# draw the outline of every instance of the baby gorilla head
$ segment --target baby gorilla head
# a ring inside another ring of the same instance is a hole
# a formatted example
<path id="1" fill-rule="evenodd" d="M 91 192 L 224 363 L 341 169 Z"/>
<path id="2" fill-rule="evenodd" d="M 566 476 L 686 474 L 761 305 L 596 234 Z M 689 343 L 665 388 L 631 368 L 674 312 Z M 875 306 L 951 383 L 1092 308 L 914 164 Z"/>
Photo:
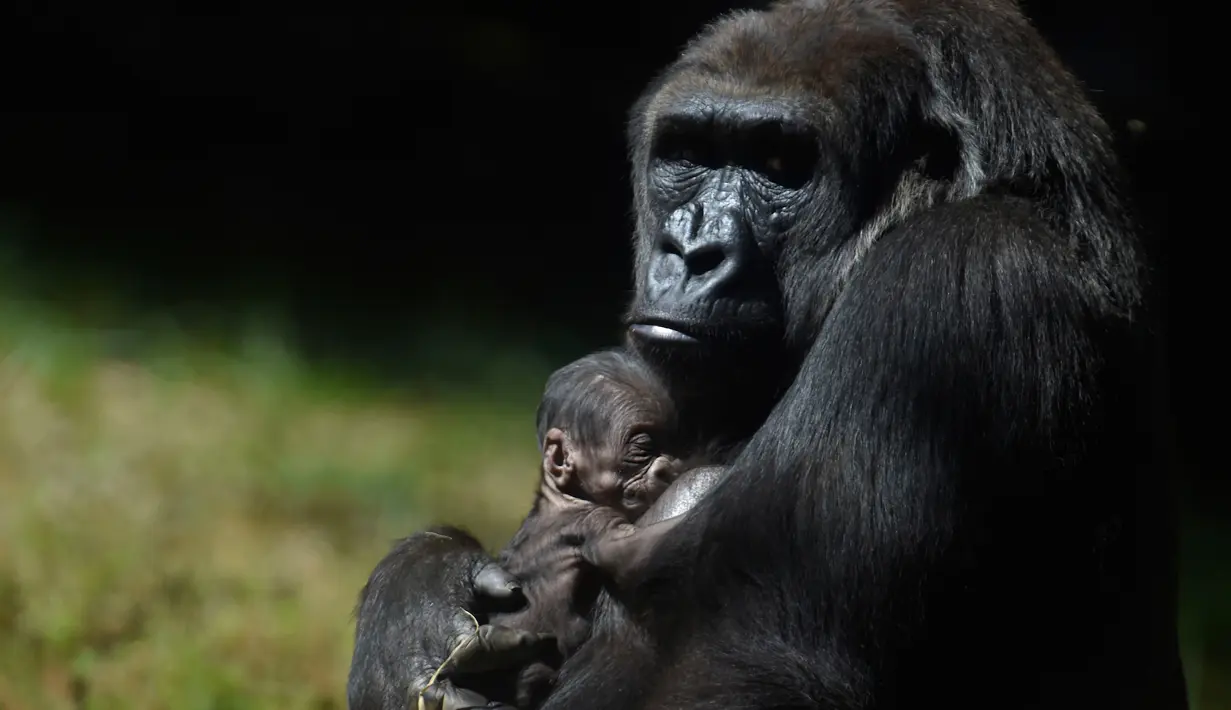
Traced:
<path id="1" fill-rule="evenodd" d="M 548 380 L 537 415 L 538 435 L 543 447 L 543 493 L 561 493 L 622 511 L 631 521 L 637 519 L 667 488 L 681 471 L 681 460 L 669 452 L 677 448 L 676 411 L 663 385 L 638 357 L 619 349 L 590 354 L 556 371 Z"/>

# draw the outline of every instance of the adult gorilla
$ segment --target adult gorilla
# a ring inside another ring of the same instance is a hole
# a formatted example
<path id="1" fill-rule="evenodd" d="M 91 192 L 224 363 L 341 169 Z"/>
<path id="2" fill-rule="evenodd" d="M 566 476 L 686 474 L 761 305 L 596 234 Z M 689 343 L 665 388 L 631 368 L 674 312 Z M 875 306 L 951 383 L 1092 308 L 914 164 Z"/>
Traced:
<path id="1" fill-rule="evenodd" d="M 1142 270 L 1136 241 L 1121 196 L 1107 128 L 1068 73 L 1010 0 L 816 0 L 733 15 L 707 29 L 650 88 L 636 107 L 631 128 L 637 215 L 637 293 L 628 318 L 633 344 L 688 397 L 723 392 L 725 405 L 693 399 L 688 411 L 752 415 L 760 423 L 726 477 L 657 551 L 655 584 L 634 609 L 636 634 L 608 628 L 565 664 L 548 708 L 866 708 L 908 707 L 1186 708 L 1175 630 L 1173 528 L 1157 439 L 1143 433 L 1152 406 Z M 441 612 L 422 605 L 405 611 L 426 631 Z M 772 400 L 772 412 L 760 411 L 756 395 Z"/>

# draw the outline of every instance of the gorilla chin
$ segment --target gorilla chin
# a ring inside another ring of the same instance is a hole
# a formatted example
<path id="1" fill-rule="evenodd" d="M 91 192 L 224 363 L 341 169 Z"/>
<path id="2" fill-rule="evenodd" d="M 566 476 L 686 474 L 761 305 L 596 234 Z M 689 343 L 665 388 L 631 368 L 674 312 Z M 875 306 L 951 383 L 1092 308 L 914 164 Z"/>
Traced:
<path id="1" fill-rule="evenodd" d="M 695 428 L 701 438 L 712 437 L 727 444 L 751 434 L 763 421 L 798 368 L 796 357 L 786 346 L 784 319 L 773 317 L 771 309 L 745 308 L 740 313 L 746 317 L 703 320 L 679 317 L 669 318 L 636 309 L 625 321 L 627 329 L 627 346 L 665 378 L 675 400 L 690 408 L 689 427 Z M 754 312 L 762 318 L 748 318 Z"/>

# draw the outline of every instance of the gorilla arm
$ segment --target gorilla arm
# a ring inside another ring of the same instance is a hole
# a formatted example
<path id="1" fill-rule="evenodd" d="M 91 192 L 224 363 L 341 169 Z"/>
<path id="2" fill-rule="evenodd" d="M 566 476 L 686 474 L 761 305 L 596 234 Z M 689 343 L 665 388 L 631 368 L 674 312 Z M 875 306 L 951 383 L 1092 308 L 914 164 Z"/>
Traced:
<path id="1" fill-rule="evenodd" d="M 643 527 L 684 514 L 690 510 L 725 476 L 727 467 L 718 465 L 706 465 L 686 470 L 671 484 L 663 494 L 646 512 L 637 522 L 638 526 Z"/>
<path id="2" fill-rule="evenodd" d="M 985 196 L 936 207 L 883 234 L 858 264 L 827 315 L 794 384 L 721 482 L 651 550 L 649 565 L 685 579 L 667 587 L 672 597 L 657 599 L 649 632 L 666 655 L 650 661 L 612 646 L 579 654 L 561 669 L 562 684 L 544 708 L 565 708 L 589 700 L 590 708 L 888 707 L 905 698 L 975 702 L 1011 688 L 1035 688 L 1045 675 L 1062 684 L 1086 671 L 1096 647 L 1055 643 L 1055 639 L 1097 639 L 1117 602 L 1099 591 L 1093 550 L 1092 477 L 1114 452 L 1125 422 L 1105 407 L 1110 381 L 1100 367 L 1118 351 L 1102 340 L 1125 327 L 1103 274 L 1088 264 L 1022 200 Z M 1078 695 L 1111 685 L 1100 682 L 1071 688 Z M 614 687 L 621 693 L 607 704 L 593 700 Z M 1126 480 L 1107 492 L 1121 502 Z"/>

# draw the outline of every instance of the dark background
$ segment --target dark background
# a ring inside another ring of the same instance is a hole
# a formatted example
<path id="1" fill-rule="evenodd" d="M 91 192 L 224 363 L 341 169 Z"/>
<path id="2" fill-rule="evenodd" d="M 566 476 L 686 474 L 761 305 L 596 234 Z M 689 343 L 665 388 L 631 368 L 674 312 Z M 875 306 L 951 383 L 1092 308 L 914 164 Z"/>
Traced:
<path id="1" fill-rule="evenodd" d="M 17 2 L 0 23 L 4 110 L 0 118 L 0 255 L 10 266 L 1 278 L 19 278 L 43 297 L 80 312 L 104 308 L 98 294 L 190 329 L 236 328 L 241 314 L 260 308 L 280 315 L 300 356 L 366 370 L 383 383 L 468 377 L 492 342 L 536 349 L 556 363 L 619 338 L 618 317 L 629 291 L 630 193 L 624 141 L 625 113 L 643 86 L 699 28 L 726 7 L 717 0 L 677 0 L 611 4 L 460 0 L 435 6 L 405 1 L 338 4 L 190 3 L 148 0 Z M 1214 449 L 1221 433 L 1221 355 L 1209 342 L 1221 310 L 1222 234 L 1206 215 L 1223 172 L 1221 139 L 1204 131 L 1222 80 L 1209 81 L 1218 27 L 1191 4 L 1102 0 L 1037 0 L 1021 4 L 1082 81 L 1116 133 L 1144 224 L 1162 301 L 1174 410 L 1159 414 L 1176 426 L 1187 512 L 1211 520 L 1227 517 L 1228 476 Z M 1221 547 L 1199 566 L 1214 575 L 1227 568 Z M 1231 659 L 1231 648 L 1206 640 L 1210 656 Z"/>
<path id="2" fill-rule="evenodd" d="M 628 244 L 630 199 L 623 133 L 626 110 L 644 84 L 723 3 L 698 0 L 620 4 L 458 1 L 443 8 L 371 1 L 304 10 L 257 2 L 224 6 L 129 0 L 118 3 L 57 0 L 22 6 L 2 31 L 9 108 L 0 119 L 0 202 L 35 227 L 8 238 L 40 272 L 69 281 L 108 279 L 129 297 L 183 315 L 274 302 L 290 317 L 303 350 L 375 366 L 408 362 L 428 319 L 466 328 L 499 328 L 502 336 L 578 349 L 612 342 L 629 284 Z M 1174 18 L 1175 3 L 1041 0 L 1023 3 L 1030 16 L 1081 78 L 1119 135 L 1149 233 L 1166 307 L 1176 396 L 1205 389 L 1211 355 L 1199 330 L 1187 327 L 1209 303 L 1211 250 L 1180 237 L 1180 215 L 1199 215 L 1209 193 L 1191 167 L 1211 148 L 1201 134 L 1205 100 L 1186 89 L 1205 51 L 1203 22 Z M 1181 448 L 1189 458 L 1214 435 L 1214 419 L 1179 406 Z M 1144 122 L 1144 133 L 1129 134 L 1130 120 Z M 1172 26 L 1183 27 L 1183 40 L 1172 43 Z"/>
<path id="3" fill-rule="evenodd" d="M 618 4 L 461 1 L 427 9 L 411 3 L 356 3 L 313 11 L 260 3 L 224 7 L 134 0 L 118 3 L 55 0 L 21 5 L 2 31 L 9 108 L 0 119 L 0 204 L 35 226 L 7 238 L 38 271 L 71 280 L 104 278 L 136 300 L 187 314 L 274 301 L 289 315 L 304 351 L 384 365 L 400 361 L 426 320 L 500 329 L 510 337 L 580 348 L 612 342 L 628 287 L 629 192 L 623 130 L 627 108 L 645 83 L 701 25 L 726 6 L 713 0 Z M 1181 216 L 1199 215 L 1209 193 L 1192 167 L 1211 149 L 1201 130 L 1207 101 L 1186 88 L 1205 49 L 1202 22 L 1176 20 L 1173 3 L 1038 0 L 1024 3 L 1025 10 L 1084 82 L 1121 139 L 1162 285 L 1177 401 L 1205 388 L 1212 355 L 1200 330 L 1188 326 L 1211 302 L 1211 250 L 1182 237 Z M 1180 445 L 1196 471 L 1214 470 L 1191 460 L 1214 436 L 1214 419 L 1178 405 Z M 1139 135 L 1126 129 L 1132 119 L 1146 125 Z"/>

